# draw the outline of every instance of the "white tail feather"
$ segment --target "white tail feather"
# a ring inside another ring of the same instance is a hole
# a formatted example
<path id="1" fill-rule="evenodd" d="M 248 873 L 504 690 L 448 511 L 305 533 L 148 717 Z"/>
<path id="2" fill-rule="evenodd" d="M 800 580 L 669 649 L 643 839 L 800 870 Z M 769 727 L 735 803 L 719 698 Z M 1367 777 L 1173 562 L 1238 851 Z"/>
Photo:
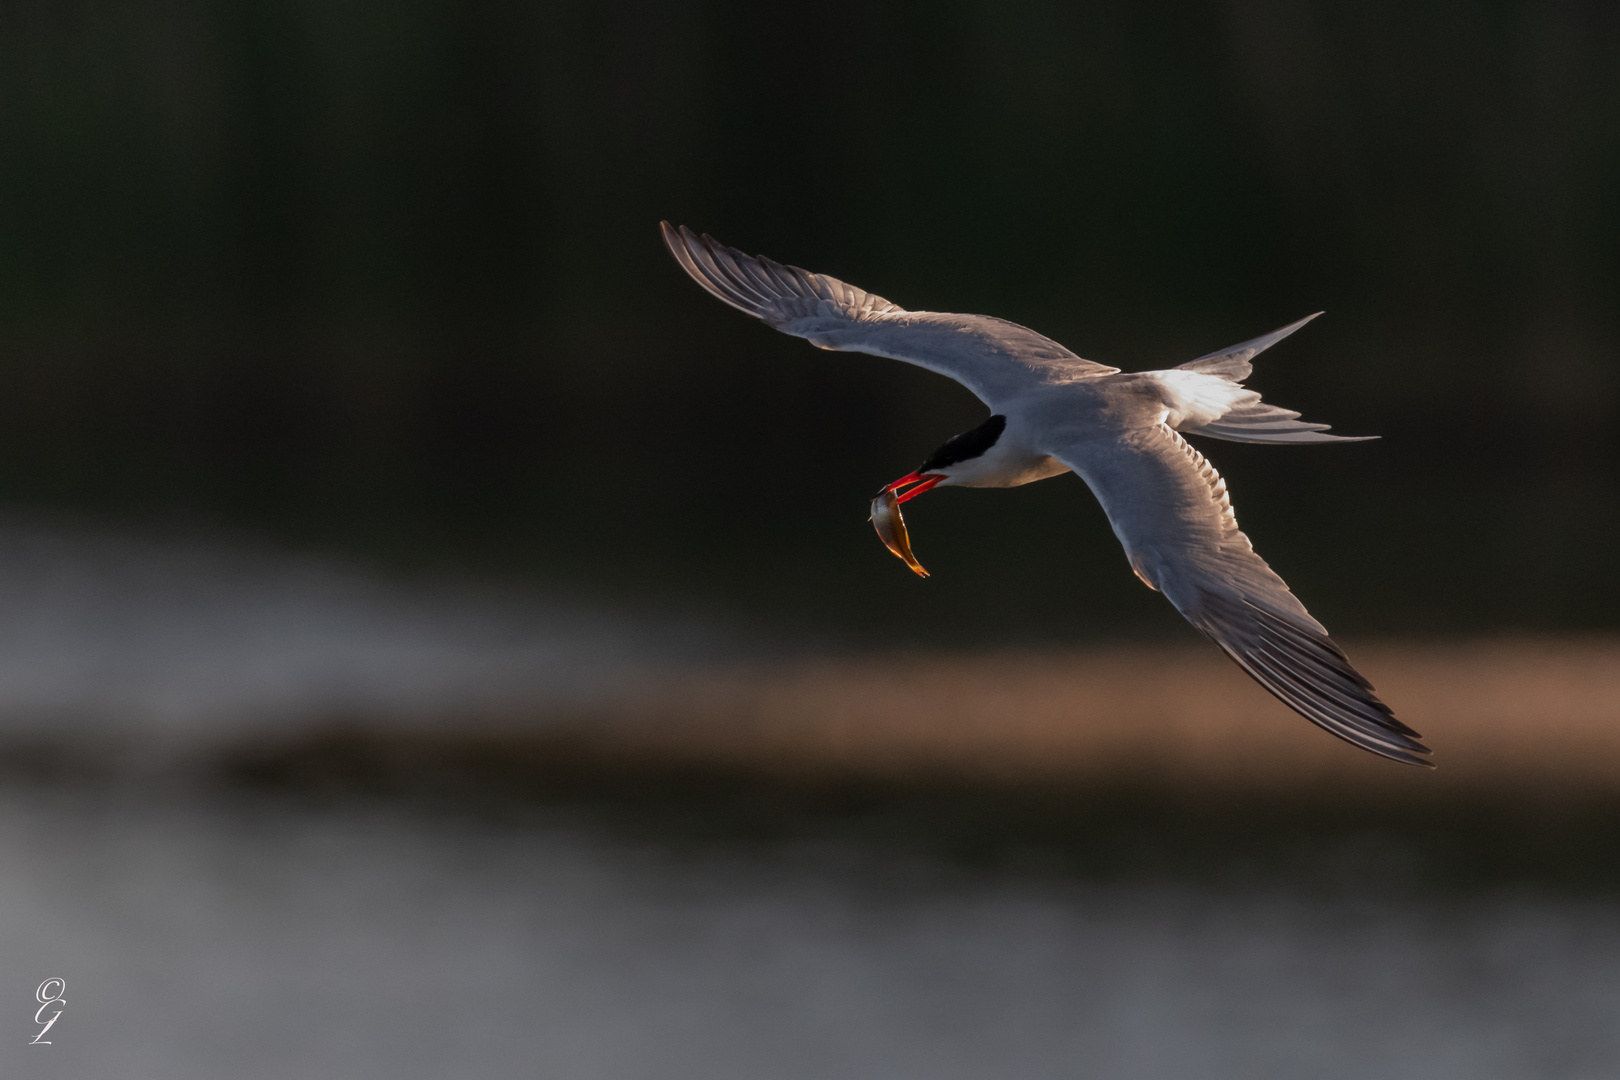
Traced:
<path id="1" fill-rule="evenodd" d="M 1300 444 L 1366 440 L 1372 437 L 1347 437 L 1324 434 L 1331 425 L 1300 421 L 1298 412 L 1262 402 L 1259 394 L 1241 385 L 1253 370 L 1250 362 L 1255 355 L 1282 340 L 1316 317 L 1312 315 L 1265 335 L 1167 370 L 1143 373 L 1161 385 L 1166 408 L 1165 424 L 1180 432 L 1236 442 L 1282 444 Z"/>

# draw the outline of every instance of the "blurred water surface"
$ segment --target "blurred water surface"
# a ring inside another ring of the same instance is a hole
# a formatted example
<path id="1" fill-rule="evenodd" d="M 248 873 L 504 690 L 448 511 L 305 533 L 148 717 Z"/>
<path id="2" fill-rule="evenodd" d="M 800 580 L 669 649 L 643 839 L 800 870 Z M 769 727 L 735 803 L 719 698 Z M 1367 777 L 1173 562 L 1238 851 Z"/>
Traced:
<path id="1" fill-rule="evenodd" d="M 504 1077 L 636 1078 L 881 1077 L 1604 1077 L 1620 1062 L 1620 911 L 1611 900 L 1512 891 L 1464 898 L 1386 889 L 1376 880 L 1329 890 L 1148 881 L 1102 883 L 1031 872 L 980 872 L 833 844 L 671 846 L 627 836 L 559 811 L 488 820 L 370 804 L 310 804 L 250 796 L 169 797 L 13 785 L 0 790 L 0 999 L 6 1016 L 0 1074 L 37 1078 Z M 50 1047 L 28 1046 L 33 988 L 49 975 L 67 980 L 67 1006 Z"/>
<path id="2" fill-rule="evenodd" d="M 945 815 L 899 791 L 889 840 L 827 801 L 830 828 L 751 828 L 749 798 L 772 805 L 768 781 L 733 801 L 699 790 L 695 808 L 635 790 L 638 773 L 597 760 L 599 788 L 570 798 L 489 795 L 473 772 L 453 791 L 435 789 L 432 768 L 393 798 L 315 782 L 251 789 L 219 784 L 243 749 L 362 717 L 377 740 L 475 732 L 464 721 L 507 716 L 532 727 L 696 659 L 747 656 L 722 627 L 583 605 L 496 584 L 388 577 L 338 563 L 190 535 L 163 536 L 16 519 L 0 522 L 0 1029 L 0 1076 L 54 1080 L 325 1077 L 799 1078 L 846 1077 L 1608 1077 L 1620 1061 L 1620 906 L 1602 873 L 1426 875 L 1437 852 L 1373 822 L 1298 827 L 1330 873 L 1297 872 L 1279 857 L 1202 836 L 1196 814 L 1114 823 L 1115 833 L 1173 854 L 1123 859 L 1113 871 L 1070 855 L 1085 839 L 1059 833 L 1033 845 L 1036 859 L 973 860 L 927 838 Z M 26 746 L 50 738 L 66 761 L 113 743 L 187 767 L 51 773 L 29 768 Z M 32 1046 L 35 987 L 51 976 L 66 979 L 66 1007 L 48 1046 Z M 1602 866 L 1605 816 L 1563 859 Z M 984 821 L 1019 851 L 1024 827 Z M 694 813 L 718 826 L 668 827 Z M 1487 821 L 1491 851 L 1512 840 Z"/>
<path id="3" fill-rule="evenodd" d="M 588 699 L 652 669 L 724 651 L 727 637 L 716 623 L 610 609 L 487 578 L 385 575 L 344 560 L 296 553 L 200 530 L 135 530 L 14 512 L 0 514 L 0 739 L 95 740 L 148 748 L 208 745 L 248 734 L 358 718 L 394 727 L 520 709 L 530 722 L 555 707 Z"/>

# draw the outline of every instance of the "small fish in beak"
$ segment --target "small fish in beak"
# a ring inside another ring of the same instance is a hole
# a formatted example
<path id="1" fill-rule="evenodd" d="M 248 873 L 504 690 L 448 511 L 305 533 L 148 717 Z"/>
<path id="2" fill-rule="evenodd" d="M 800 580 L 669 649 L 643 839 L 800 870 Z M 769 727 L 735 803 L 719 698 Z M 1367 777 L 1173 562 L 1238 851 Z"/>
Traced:
<path id="1" fill-rule="evenodd" d="M 899 505 L 902 500 L 891 485 L 881 491 L 871 504 L 871 520 L 882 542 L 896 556 L 902 560 L 918 575 L 925 578 L 929 575 L 912 553 L 908 534 Z"/>

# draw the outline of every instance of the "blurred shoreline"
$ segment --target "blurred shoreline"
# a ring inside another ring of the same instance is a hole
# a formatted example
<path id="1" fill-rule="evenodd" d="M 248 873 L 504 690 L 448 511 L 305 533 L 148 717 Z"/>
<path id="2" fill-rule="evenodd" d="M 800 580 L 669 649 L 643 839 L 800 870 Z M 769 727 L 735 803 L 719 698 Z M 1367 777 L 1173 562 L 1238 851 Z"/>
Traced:
<path id="1" fill-rule="evenodd" d="M 11 521 L 0 528 L 0 778 L 14 785 L 90 786 L 147 798 L 222 790 L 267 792 L 295 800 L 385 797 L 449 811 L 584 812 L 586 819 L 699 837 L 830 835 L 953 854 L 1043 851 L 1046 857 L 1128 867 L 1228 862 L 1259 845 L 1313 861 L 1373 834 L 1390 859 L 1414 850 L 1453 879 L 1485 874 L 1620 885 L 1610 852 L 1620 843 L 1620 637 L 1526 636 L 1457 641 L 1349 641 L 1348 652 L 1401 717 L 1428 737 L 1439 768 L 1425 772 L 1378 759 L 1326 735 L 1273 700 L 1205 643 L 827 653 L 742 636 L 723 625 L 609 611 L 491 584 L 395 580 L 334 562 L 201 540 L 173 540 Z"/>
<path id="2" fill-rule="evenodd" d="M 1272 793 L 1326 788 L 1378 798 L 1474 790 L 1552 798 L 1620 794 L 1620 638 L 1525 637 L 1464 643 L 1358 643 L 1350 652 L 1400 714 L 1428 736 L 1439 767 L 1431 773 L 1385 762 L 1331 738 L 1275 702 L 1208 647 L 1174 646 L 948 653 L 899 653 L 853 658 L 806 658 L 651 675 L 594 704 L 505 715 L 468 716 L 410 735 L 442 756 L 459 746 L 476 755 L 503 746 L 541 762 L 549 753 L 672 768 L 711 768 L 789 781 L 917 782 L 937 778 L 977 785 L 1080 786 L 1118 781 Z M 393 736 L 378 725 L 351 721 L 315 734 L 315 742 L 375 743 L 378 754 Z"/>

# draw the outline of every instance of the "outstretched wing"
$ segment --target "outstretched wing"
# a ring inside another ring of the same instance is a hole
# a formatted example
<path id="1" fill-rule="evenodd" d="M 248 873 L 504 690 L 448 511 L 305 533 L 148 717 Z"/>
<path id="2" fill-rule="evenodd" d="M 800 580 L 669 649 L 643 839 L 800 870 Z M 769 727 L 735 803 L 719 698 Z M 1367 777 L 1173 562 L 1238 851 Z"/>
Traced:
<path id="1" fill-rule="evenodd" d="M 1237 524 L 1222 479 L 1198 451 L 1162 422 L 1105 437 L 1074 441 L 1053 455 L 1082 476 L 1100 501 L 1136 572 L 1268 691 L 1309 720 L 1350 743 L 1398 762 L 1429 767 L 1418 733 L 1398 721 L 1323 628 L 1259 556 Z"/>
<path id="2" fill-rule="evenodd" d="M 884 299 L 836 279 L 740 252 L 689 230 L 662 222 L 663 237 L 672 254 L 690 276 L 715 297 L 785 333 L 801 337 L 824 349 L 862 352 L 904 361 L 955 379 L 992 407 L 1036 384 L 1064 383 L 1091 376 L 1112 374 L 1118 369 L 1084 360 L 1057 343 L 1020 325 L 987 316 L 908 311 Z"/>

